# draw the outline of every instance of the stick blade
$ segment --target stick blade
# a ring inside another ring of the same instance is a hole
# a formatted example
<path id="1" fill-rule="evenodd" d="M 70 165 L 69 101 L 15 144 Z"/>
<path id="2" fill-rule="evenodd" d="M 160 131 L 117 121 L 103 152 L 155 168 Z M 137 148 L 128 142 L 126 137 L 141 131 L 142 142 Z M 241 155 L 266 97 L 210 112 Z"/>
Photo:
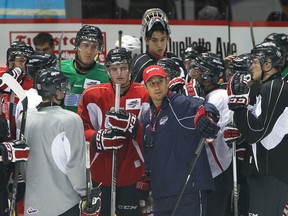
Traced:
<path id="1" fill-rule="evenodd" d="M 2 79 L 11 90 L 17 95 L 20 100 L 21 101 L 22 101 L 26 98 L 26 94 L 22 87 L 21 86 L 10 74 L 6 73 L 4 73 L 2 77 Z"/>

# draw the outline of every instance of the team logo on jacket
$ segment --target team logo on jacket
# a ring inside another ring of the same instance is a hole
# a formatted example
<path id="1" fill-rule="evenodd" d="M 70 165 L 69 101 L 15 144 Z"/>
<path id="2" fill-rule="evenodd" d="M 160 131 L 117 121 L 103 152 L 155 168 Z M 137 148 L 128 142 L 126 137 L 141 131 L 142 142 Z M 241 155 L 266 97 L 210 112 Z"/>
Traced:
<path id="1" fill-rule="evenodd" d="M 101 82 L 97 80 L 88 79 L 86 78 L 83 86 L 84 88 L 85 89 L 90 86 L 98 84 L 102 83 Z"/>
<path id="2" fill-rule="evenodd" d="M 30 206 L 27 210 L 27 213 L 30 214 L 34 214 L 38 213 L 38 210 L 31 207 Z"/>
<path id="3" fill-rule="evenodd" d="M 126 100 L 126 104 L 125 108 L 126 107 L 125 109 L 128 110 L 136 110 L 141 108 L 141 99 L 139 98 L 136 98 L 132 99 L 128 99 Z"/>
<path id="4" fill-rule="evenodd" d="M 165 125 L 168 120 L 168 116 L 166 115 L 167 116 L 162 117 L 159 122 L 159 125 Z"/>

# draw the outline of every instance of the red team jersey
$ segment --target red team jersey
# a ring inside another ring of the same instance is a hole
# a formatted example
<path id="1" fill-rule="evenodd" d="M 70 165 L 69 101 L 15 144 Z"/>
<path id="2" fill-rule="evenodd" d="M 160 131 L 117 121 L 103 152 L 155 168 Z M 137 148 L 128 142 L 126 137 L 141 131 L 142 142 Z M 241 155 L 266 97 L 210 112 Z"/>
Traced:
<path id="1" fill-rule="evenodd" d="M 6 93 L 3 93 L 2 98 L 2 108 L 1 106 L 2 111 L 2 115 L 5 116 L 6 119 L 9 120 L 9 111 L 10 95 Z M 16 94 L 13 102 L 13 106 L 14 104 L 13 110 L 12 127 L 10 130 L 11 132 L 11 137 L 12 139 L 16 139 L 16 131 L 15 114 L 16 106 L 19 100 L 19 99 Z M 29 76 L 25 75 L 22 79 L 21 85 L 25 91 L 33 87 L 33 81 Z M 5 73 L 8 68 L 0 67 L 0 78 Z M 0 87 L 0 91 L 3 92 L 8 86 L 5 84 Z"/>
<path id="2" fill-rule="evenodd" d="M 94 133 L 101 129 L 108 127 L 105 114 L 111 107 L 115 106 L 115 93 L 110 82 L 103 84 L 99 84 L 87 88 L 83 93 L 78 109 L 78 113 L 83 120 L 86 140 L 92 144 L 92 137 Z M 132 137 L 128 138 L 126 142 L 121 149 L 118 150 L 117 167 L 117 186 L 126 186 L 137 182 L 144 172 L 144 163 L 142 147 L 142 130 L 141 127 L 135 140 L 132 140 Z M 132 83 L 127 93 L 120 97 L 120 109 L 123 109 L 128 112 L 136 115 L 140 120 L 149 106 L 148 100 L 149 96 L 142 84 L 138 83 Z M 93 182 L 102 183 L 103 186 L 111 186 L 112 160 L 112 151 L 108 150 L 96 153 L 91 144 L 91 171 Z"/>

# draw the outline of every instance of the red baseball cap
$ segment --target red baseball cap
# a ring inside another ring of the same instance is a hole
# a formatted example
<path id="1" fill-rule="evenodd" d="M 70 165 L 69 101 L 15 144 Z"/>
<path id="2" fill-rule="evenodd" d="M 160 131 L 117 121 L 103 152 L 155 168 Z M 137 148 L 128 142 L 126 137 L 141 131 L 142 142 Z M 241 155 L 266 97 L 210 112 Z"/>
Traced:
<path id="1" fill-rule="evenodd" d="M 148 67 L 144 69 L 143 74 L 143 80 L 145 84 L 152 76 L 156 76 L 167 77 L 166 73 L 165 72 L 161 66 L 157 65 L 152 65 L 148 66 Z"/>

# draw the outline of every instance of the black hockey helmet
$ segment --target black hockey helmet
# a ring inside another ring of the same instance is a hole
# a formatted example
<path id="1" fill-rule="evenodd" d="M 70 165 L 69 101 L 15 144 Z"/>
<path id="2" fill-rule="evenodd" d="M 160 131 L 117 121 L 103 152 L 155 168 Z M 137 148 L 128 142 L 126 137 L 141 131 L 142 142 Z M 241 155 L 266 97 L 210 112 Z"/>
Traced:
<path id="1" fill-rule="evenodd" d="M 11 45 L 7 50 L 6 59 L 7 57 L 7 65 L 9 61 L 14 61 L 16 56 L 19 55 L 23 55 L 27 58 L 33 54 L 34 50 L 31 45 L 22 41 L 14 41 Z"/>
<path id="2" fill-rule="evenodd" d="M 250 54 L 250 58 L 248 63 L 250 69 L 250 65 L 252 61 L 252 60 L 256 58 L 259 59 L 261 66 L 267 61 L 267 58 L 270 58 L 272 63 L 272 67 L 282 67 L 284 63 L 284 58 L 283 54 L 279 45 L 274 42 L 270 41 L 266 42 L 263 42 L 257 45 L 251 50 Z"/>
<path id="3" fill-rule="evenodd" d="M 182 60 L 185 61 L 191 60 L 195 59 L 198 55 L 202 53 L 207 52 L 207 50 L 204 46 L 198 45 L 191 45 L 187 47 L 182 55 Z"/>
<path id="4" fill-rule="evenodd" d="M 264 42 L 268 42 L 271 41 L 277 43 L 280 47 L 282 51 L 287 52 L 288 48 L 288 38 L 286 34 L 282 33 L 272 33 L 268 35 L 264 40 Z"/>
<path id="5" fill-rule="evenodd" d="M 131 62 L 132 58 L 130 52 L 128 51 L 124 48 L 114 48 L 109 51 L 106 57 L 105 67 L 108 72 L 110 66 L 114 64 L 118 64 L 127 63 L 130 69 L 131 65 Z"/>
<path id="6" fill-rule="evenodd" d="M 89 25 L 84 25 L 78 32 L 76 36 L 75 43 L 75 47 L 78 47 L 80 43 L 82 40 L 86 40 L 91 41 L 98 42 L 99 50 L 99 52 L 102 52 L 104 45 L 104 41 L 101 30 L 98 27 Z"/>
<path id="7" fill-rule="evenodd" d="M 56 68 L 57 66 L 57 59 L 55 55 L 51 55 L 47 53 L 39 52 L 34 52 L 29 58 L 26 64 L 26 71 L 29 76 L 30 76 L 34 81 L 39 72 L 39 70 L 47 68 Z"/>
<path id="8" fill-rule="evenodd" d="M 41 70 L 40 70 L 38 75 L 36 77 L 36 88 L 38 92 L 39 95 L 43 97 L 50 97 L 55 96 L 57 92 L 61 92 L 66 93 L 67 87 L 69 85 L 67 79 L 62 72 L 56 69 L 52 68 L 46 68 Z"/>
<path id="9" fill-rule="evenodd" d="M 150 31 L 153 26 L 153 25 L 149 27 L 151 28 L 147 30 L 150 20 L 154 17 L 158 17 L 159 21 L 161 19 L 164 24 L 167 28 L 168 27 L 167 31 L 168 35 L 171 33 L 170 28 L 168 24 L 168 20 L 167 16 L 165 12 L 159 8 L 151 8 L 147 10 L 146 10 L 144 14 L 143 13 L 142 21 L 142 25 L 141 34 L 144 38 L 146 35 L 146 31 Z"/>
<path id="10" fill-rule="evenodd" d="M 195 58 L 195 63 L 194 61 L 193 66 L 197 67 L 200 69 L 201 73 L 201 78 L 204 79 L 211 80 L 214 84 L 218 83 L 219 79 L 223 77 L 225 68 L 224 66 L 224 62 L 222 58 L 216 54 L 211 52 L 206 52 L 208 53 L 202 53 Z"/>
<path id="11" fill-rule="evenodd" d="M 161 66 L 163 68 L 167 75 L 171 80 L 176 77 L 179 77 L 181 73 L 181 70 L 178 63 L 172 59 L 170 58 L 164 58 L 159 60 L 158 60 L 156 64 L 157 65 Z"/>
<path id="12" fill-rule="evenodd" d="M 240 55 L 239 55 L 232 60 L 229 66 L 228 70 L 230 75 L 235 74 L 237 72 L 245 74 L 249 74 L 250 72 L 249 73 L 248 61 L 250 57 L 250 53 L 245 53 Z"/>

